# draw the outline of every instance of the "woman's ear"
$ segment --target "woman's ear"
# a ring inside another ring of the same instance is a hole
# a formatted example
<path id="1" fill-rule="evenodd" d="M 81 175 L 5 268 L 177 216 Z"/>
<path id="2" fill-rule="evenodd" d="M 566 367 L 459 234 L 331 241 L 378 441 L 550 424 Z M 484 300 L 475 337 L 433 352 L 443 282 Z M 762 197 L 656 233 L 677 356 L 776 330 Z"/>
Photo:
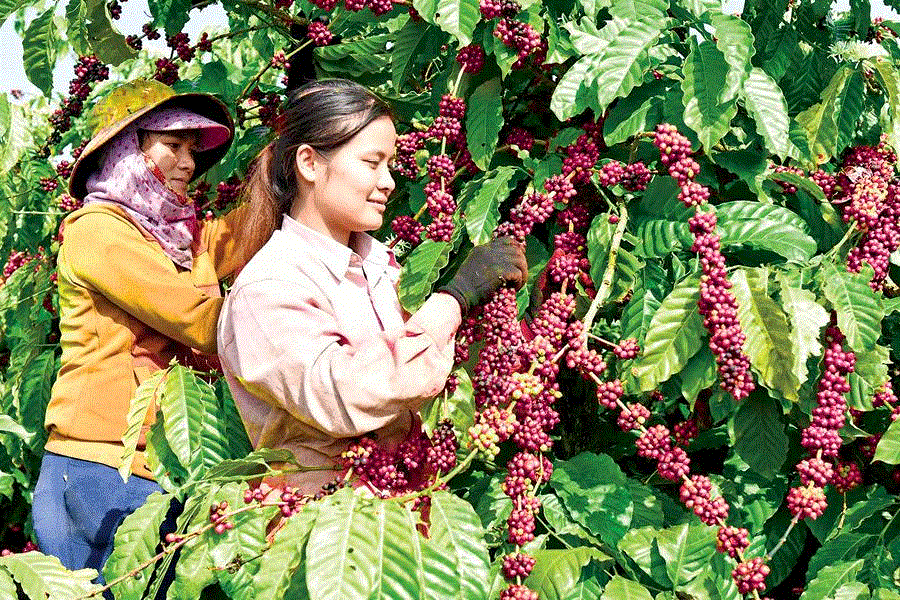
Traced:
<path id="1" fill-rule="evenodd" d="M 316 178 L 316 170 L 315 166 L 316 156 L 316 152 L 309 144 L 302 144 L 297 149 L 295 155 L 295 162 L 299 176 L 302 180 L 308 183 L 313 183 Z"/>

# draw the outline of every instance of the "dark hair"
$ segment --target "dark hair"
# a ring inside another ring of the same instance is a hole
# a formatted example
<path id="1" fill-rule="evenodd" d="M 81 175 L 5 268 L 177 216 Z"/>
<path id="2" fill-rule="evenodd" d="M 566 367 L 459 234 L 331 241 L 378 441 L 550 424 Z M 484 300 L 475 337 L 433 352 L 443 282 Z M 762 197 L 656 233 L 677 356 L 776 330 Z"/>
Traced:
<path id="1" fill-rule="evenodd" d="M 374 120 L 384 116 L 394 118 L 389 105 L 363 86 L 345 79 L 330 79 L 311 82 L 289 92 L 276 126 L 276 137 L 257 157 L 244 190 L 244 197 L 251 202 L 249 228 L 249 257 L 261 247 L 281 224 L 282 215 L 289 212 L 297 193 L 297 177 L 295 163 L 296 150 L 300 145 L 307 144 L 326 157 L 351 139 Z"/>

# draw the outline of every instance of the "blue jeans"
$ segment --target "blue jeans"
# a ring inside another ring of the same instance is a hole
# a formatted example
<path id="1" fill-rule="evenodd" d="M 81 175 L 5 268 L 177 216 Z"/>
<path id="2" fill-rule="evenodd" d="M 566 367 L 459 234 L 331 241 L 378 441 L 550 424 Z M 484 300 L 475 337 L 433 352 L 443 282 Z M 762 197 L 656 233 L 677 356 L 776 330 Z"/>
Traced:
<path id="1" fill-rule="evenodd" d="M 58 557 L 67 569 L 94 568 L 100 573 L 98 583 L 105 583 L 102 573 L 103 566 L 112 552 L 115 531 L 125 518 L 146 502 L 147 496 L 156 491 L 164 491 L 155 482 L 132 475 L 125 484 L 116 469 L 102 464 L 63 456 L 46 451 L 33 497 L 33 523 L 41 552 Z"/>

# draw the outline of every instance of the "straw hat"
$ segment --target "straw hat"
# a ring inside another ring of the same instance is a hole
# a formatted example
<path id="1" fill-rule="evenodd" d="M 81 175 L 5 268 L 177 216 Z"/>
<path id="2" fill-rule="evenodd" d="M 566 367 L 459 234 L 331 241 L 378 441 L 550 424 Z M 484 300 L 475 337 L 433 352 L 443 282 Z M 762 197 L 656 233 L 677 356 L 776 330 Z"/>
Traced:
<path id="1" fill-rule="evenodd" d="M 118 87 L 94 107 L 90 117 L 93 130 L 93 136 L 73 166 L 69 182 L 69 194 L 78 199 L 83 199 L 87 192 L 86 182 L 90 174 L 98 167 L 104 145 L 130 124 L 153 109 L 183 108 L 211 121 L 210 125 L 221 125 L 228 129 L 227 139 L 222 142 L 220 133 L 215 146 L 195 153 L 195 168 L 192 180 L 202 174 L 226 154 L 234 135 L 234 124 L 226 105 L 213 96 L 205 93 L 187 93 L 177 94 L 168 86 L 156 80 L 138 79 Z"/>

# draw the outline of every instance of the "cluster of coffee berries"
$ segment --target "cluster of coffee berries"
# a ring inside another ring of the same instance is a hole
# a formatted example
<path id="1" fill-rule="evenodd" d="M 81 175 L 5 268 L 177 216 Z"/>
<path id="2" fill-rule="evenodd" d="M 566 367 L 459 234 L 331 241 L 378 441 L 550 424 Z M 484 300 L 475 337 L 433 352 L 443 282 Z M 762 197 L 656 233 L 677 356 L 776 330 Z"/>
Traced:
<path id="1" fill-rule="evenodd" d="M 220 502 L 213 502 L 210 507 L 209 512 L 209 521 L 214 525 L 213 529 L 215 533 L 220 535 L 233 528 L 234 524 L 228 517 L 228 502 L 224 500 Z"/>
<path id="2" fill-rule="evenodd" d="M 155 66 L 156 70 L 153 76 L 153 78 L 167 85 L 172 85 L 181 79 L 178 72 L 178 65 L 168 58 L 160 58 L 155 61 Z"/>
<path id="3" fill-rule="evenodd" d="M 499 17 L 513 17 L 521 11 L 521 6 L 513 0 L 480 0 L 479 6 L 481 14 L 484 19 L 491 19 Z"/>
<path id="4" fill-rule="evenodd" d="M 512 65 L 513 69 L 522 68 L 532 56 L 535 64 L 539 66 L 543 63 L 547 50 L 547 42 L 542 38 L 541 34 L 529 24 L 522 22 L 510 17 L 504 17 L 499 20 L 492 34 L 517 53 L 517 57 Z"/>
<path id="5" fill-rule="evenodd" d="M 391 0 L 345 0 L 345 8 L 350 11 L 357 12 L 367 7 L 368 7 L 373 14 L 378 15 L 382 15 L 391 11 L 393 7 L 393 4 Z"/>
<path id="6" fill-rule="evenodd" d="M 186 63 L 191 61 L 196 56 L 196 50 L 190 43 L 190 39 L 187 33 L 180 32 L 175 34 L 166 36 L 166 43 L 179 58 Z"/>
<path id="7" fill-rule="evenodd" d="M 570 178 L 573 184 L 589 182 L 595 166 L 599 158 L 599 150 L 593 136 L 588 133 L 579 136 L 574 143 L 565 148 L 566 155 L 563 160 L 562 174 Z"/>
<path id="8" fill-rule="evenodd" d="M 79 57 L 74 68 L 75 76 L 69 83 L 69 96 L 62 101 L 60 108 L 54 111 L 48 120 L 53 128 L 43 152 L 45 156 L 49 154 L 49 146 L 57 144 L 61 139 L 62 134 L 71 129 L 72 119 L 80 116 L 83 112 L 84 102 L 90 94 L 94 83 L 106 80 L 109 76 L 109 69 L 94 55 Z"/>
<path id="9" fill-rule="evenodd" d="M 307 36 L 311 39 L 316 46 L 326 46 L 332 43 L 334 36 L 332 32 L 330 31 L 328 23 L 322 20 L 312 20 L 309 24 L 307 32 Z"/>
<path id="10" fill-rule="evenodd" d="M 739 563 L 732 573 L 732 576 L 737 585 L 739 593 L 743 594 L 747 594 L 757 591 L 762 591 L 766 590 L 765 579 L 770 572 L 770 568 L 765 563 L 762 558 L 756 557 L 743 562 Z"/>
<path id="11" fill-rule="evenodd" d="M 668 167 L 670 175 L 677 180 L 681 188 L 679 198 L 687 207 L 696 207 L 696 212 L 689 220 L 689 229 L 695 238 L 691 250 L 697 253 L 702 270 L 700 285 L 699 313 L 704 317 L 704 325 L 710 334 L 709 346 L 715 356 L 721 387 L 737 400 L 747 397 L 755 386 L 749 369 L 750 361 L 741 348 L 746 338 L 737 317 L 737 301 L 730 291 L 731 283 L 728 279 L 725 262 L 720 245 L 720 236 L 716 234 L 717 219 L 714 212 L 702 211 L 710 195 L 709 189 L 693 180 L 699 172 L 699 166 L 690 156 L 691 146 L 689 140 L 672 125 L 663 123 L 656 127 L 654 143 L 660 151 L 660 162 Z"/>
<path id="12" fill-rule="evenodd" d="M 234 205 L 239 198 L 243 183 L 239 177 L 233 175 L 226 180 L 219 183 L 216 188 L 216 197 L 214 205 L 217 211 L 222 211 Z"/>
<path id="13" fill-rule="evenodd" d="M 484 49 L 477 44 L 471 44 L 460 48 L 457 54 L 456 59 L 464 71 L 471 74 L 477 74 L 483 67 L 486 56 Z"/>
<path id="14" fill-rule="evenodd" d="M 265 93 L 258 87 L 254 87 L 249 94 L 247 98 L 251 106 L 254 106 L 258 108 L 256 115 L 264 126 L 274 128 L 280 114 L 282 97 L 276 92 Z M 240 121 L 247 117 L 247 109 L 238 106 L 238 115 Z"/>
<path id="15" fill-rule="evenodd" d="M 34 256 L 25 251 L 12 251 L 10 254 L 0 277 L 4 281 L 8 279 L 12 274 L 20 268 L 32 262 L 36 262 L 35 271 L 39 270 L 41 262 L 44 258 L 43 249 L 39 248 L 38 252 Z"/>
<path id="16" fill-rule="evenodd" d="M 521 150 L 529 151 L 533 148 L 535 141 L 534 136 L 526 129 L 519 127 L 513 127 L 506 133 L 505 144 L 510 146 L 514 146 Z"/>

